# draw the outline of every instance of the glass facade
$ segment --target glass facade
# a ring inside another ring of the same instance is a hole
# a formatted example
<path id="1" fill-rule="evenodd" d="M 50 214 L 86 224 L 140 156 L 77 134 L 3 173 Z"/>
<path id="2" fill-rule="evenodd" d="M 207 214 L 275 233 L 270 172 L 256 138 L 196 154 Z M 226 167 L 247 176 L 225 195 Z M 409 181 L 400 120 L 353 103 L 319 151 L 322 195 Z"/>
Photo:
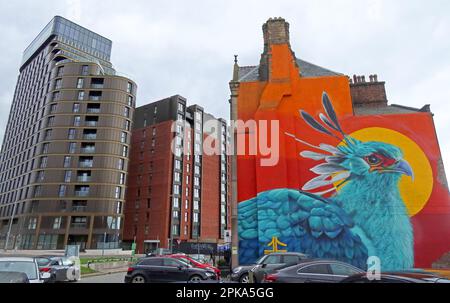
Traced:
<path id="1" fill-rule="evenodd" d="M 59 40 L 81 51 L 103 60 L 108 61 L 110 60 L 112 47 L 112 41 L 82 27 L 60 16 L 56 16 L 41 32 L 27 48 L 24 52 L 22 62 L 23 65 L 30 59 L 43 44 L 48 39 L 53 36 L 58 36 Z"/>

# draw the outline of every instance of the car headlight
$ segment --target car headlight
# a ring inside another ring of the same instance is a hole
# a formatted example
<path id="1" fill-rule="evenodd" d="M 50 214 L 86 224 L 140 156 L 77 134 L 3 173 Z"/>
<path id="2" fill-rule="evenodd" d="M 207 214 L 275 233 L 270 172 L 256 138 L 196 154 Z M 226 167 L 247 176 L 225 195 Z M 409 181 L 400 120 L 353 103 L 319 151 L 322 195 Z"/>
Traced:
<path id="1" fill-rule="evenodd" d="M 215 276 L 215 273 L 210 272 L 206 272 L 206 276 L 210 277 Z"/>
<path id="2" fill-rule="evenodd" d="M 234 275 L 235 274 L 239 273 L 242 269 L 242 267 L 238 267 L 234 269 L 233 270 Z"/>

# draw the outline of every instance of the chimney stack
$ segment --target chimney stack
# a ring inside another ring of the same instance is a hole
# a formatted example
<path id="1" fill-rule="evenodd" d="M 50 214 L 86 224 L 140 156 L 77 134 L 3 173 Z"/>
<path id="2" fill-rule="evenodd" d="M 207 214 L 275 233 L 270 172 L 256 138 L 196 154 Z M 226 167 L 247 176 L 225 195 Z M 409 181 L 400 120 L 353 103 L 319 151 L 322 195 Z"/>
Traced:
<path id="1" fill-rule="evenodd" d="M 350 83 L 351 92 L 353 103 L 355 107 L 383 107 L 388 105 L 388 102 L 385 87 L 385 82 L 378 82 L 378 76 L 376 74 L 368 76 L 370 82 L 366 82 L 365 76 L 358 76 L 354 75 L 353 78 L 354 79 L 353 83 Z"/>
<path id="2" fill-rule="evenodd" d="M 280 18 L 270 18 L 263 26 L 264 42 L 265 48 L 271 45 L 278 44 L 290 44 L 290 34 L 289 30 L 290 26 L 283 18 L 279 17 Z"/>

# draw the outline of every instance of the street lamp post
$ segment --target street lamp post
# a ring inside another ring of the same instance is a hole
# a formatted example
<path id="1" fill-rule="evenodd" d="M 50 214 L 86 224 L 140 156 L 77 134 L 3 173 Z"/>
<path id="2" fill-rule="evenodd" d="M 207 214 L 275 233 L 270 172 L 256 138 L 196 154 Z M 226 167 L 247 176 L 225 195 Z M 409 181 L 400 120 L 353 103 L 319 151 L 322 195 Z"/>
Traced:
<path id="1" fill-rule="evenodd" d="M 104 235 L 103 242 L 102 257 L 103 256 L 105 255 L 105 251 L 106 241 L 107 234 L 105 231 Z"/>

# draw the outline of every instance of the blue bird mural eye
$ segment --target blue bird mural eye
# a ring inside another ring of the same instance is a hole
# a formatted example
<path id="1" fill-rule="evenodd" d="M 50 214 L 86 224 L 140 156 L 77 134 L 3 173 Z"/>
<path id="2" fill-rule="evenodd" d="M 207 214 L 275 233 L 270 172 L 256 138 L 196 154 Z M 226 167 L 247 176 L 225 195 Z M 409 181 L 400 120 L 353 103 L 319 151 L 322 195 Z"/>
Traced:
<path id="1" fill-rule="evenodd" d="M 287 250 L 303 253 L 315 258 L 323 258 L 344 261 L 366 270 L 368 256 L 380 257 L 382 270 L 398 270 L 414 268 L 414 239 L 412 226 L 408 212 L 399 190 L 400 176 L 415 177 L 412 168 L 403 158 L 403 153 L 399 147 L 382 142 L 361 142 L 346 134 L 340 124 L 328 94 L 324 92 L 322 100 L 324 111 L 317 120 L 310 114 L 300 110 L 300 118 L 310 127 L 319 133 L 342 141 L 337 147 L 326 143 L 315 145 L 286 132 L 288 137 L 311 149 L 301 152 L 300 157 L 320 162 L 309 170 L 318 176 L 305 183 L 301 189 L 276 189 L 260 193 L 252 199 L 238 204 L 240 251 L 240 264 L 250 264 L 264 254 L 264 247 L 275 237 L 287 245 Z"/>

